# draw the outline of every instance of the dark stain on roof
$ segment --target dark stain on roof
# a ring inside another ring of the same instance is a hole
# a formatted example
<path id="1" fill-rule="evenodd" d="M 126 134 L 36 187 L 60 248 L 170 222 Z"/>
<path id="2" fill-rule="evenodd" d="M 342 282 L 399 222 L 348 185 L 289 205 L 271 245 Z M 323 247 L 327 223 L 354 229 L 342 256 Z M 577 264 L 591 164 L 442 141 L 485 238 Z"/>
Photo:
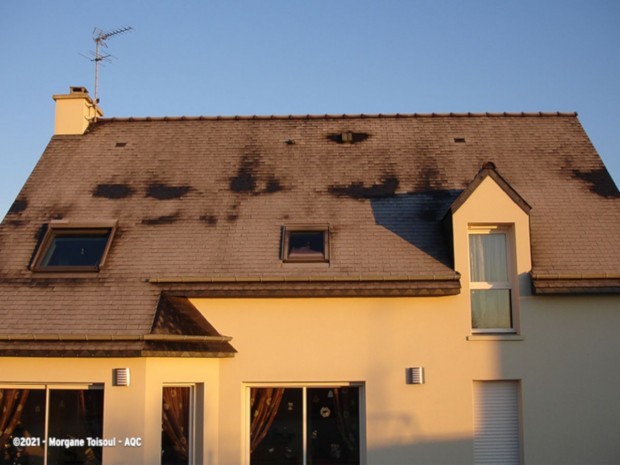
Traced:
<path id="1" fill-rule="evenodd" d="M 102 197 L 110 199 L 120 199 L 124 198 L 131 197 L 135 192 L 133 188 L 126 184 L 113 184 L 98 184 L 92 193 L 93 197 Z"/>
<path id="2" fill-rule="evenodd" d="M 277 178 L 273 177 L 269 177 L 267 180 L 266 186 L 264 190 L 265 193 L 275 193 L 283 190 L 284 189 L 280 182 Z"/>
<path id="3" fill-rule="evenodd" d="M 175 222 L 179 219 L 179 214 L 178 212 L 171 215 L 165 215 L 157 217 L 150 218 L 146 218 L 142 219 L 142 224 L 149 225 L 156 225 L 171 224 Z"/>
<path id="4" fill-rule="evenodd" d="M 11 226 L 15 227 L 19 227 L 24 225 L 25 223 L 26 225 L 26 221 L 22 220 L 8 220 L 6 223 Z"/>
<path id="5" fill-rule="evenodd" d="M 330 134 L 327 137 L 328 140 L 341 144 L 354 144 L 362 142 L 368 139 L 371 136 L 367 133 L 359 132 L 345 132 L 340 133 Z"/>
<path id="6" fill-rule="evenodd" d="M 191 186 L 184 185 L 182 186 L 171 186 L 161 183 L 152 183 L 147 186 L 147 192 L 146 196 L 154 198 L 158 200 L 167 200 L 181 198 L 191 190 Z"/>
<path id="7" fill-rule="evenodd" d="M 217 224 L 218 220 L 218 218 L 214 215 L 203 215 L 199 217 L 200 220 L 204 222 L 210 226 L 214 226 Z"/>
<path id="8" fill-rule="evenodd" d="M 607 198 L 620 198 L 620 193 L 609 173 L 604 167 L 598 169 L 594 169 L 589 171 L 582 171 L 577 169 L 573 169 L 572 172 L 573 177 L 577 178 L 589 184 L 590 191 L 600 196 Z"/>
<path id="9" fill-rule="evenodd" d="M 441 188 L 443 184 L 441 178 L 440 173 L 437 167 L 433 166 L 428 166 L 423 168 L 422 168 L 418 175 L 419 189 L 414 189 L 417 191 L 433 191 Z"/>
<path id="10" fill-rule="evenodd" d="M 260 156 L 256 154 L 251 155 L 246 153 L 242 158 L 236 176 L 230 178 L 229 183 L 231 191 L 239 193 L 255 193 L 257 181 L 256 172 L 260 163 Z"/>
<path id="11" fill-rule="evenodd" d="M 349 184 L 344 186 L 340 185 L 334 185 L 328 186 L 328 192 L 339 197 L 349 197 L 355 199 L 369 199 L 382 198 L 394 196 L 400 183 L 398 178 L 395 175 L 391 174 L 381 178 L 379 183 L 375 183 L 370 186 L 365 186 L 363 182 L 359 181 L 354 181 Z"/>
<path id="12" fill-rule="evenodd" d="M 22 212 L 27 208 L 28 204 L 28 202 L 26 198 L 21 198 L 23 199 L 16 199 L 11 206 L 8 211 L 8 214 L 18 214 Z"/>
<path id="13" fill-rule="evenodd" d="M 235 213 L 232 213 L 227 215 L 226 220 L 229 222 L 235 222 L 239 217 L 239 215 Z"/>
<path id="14" fill-rule="evenodd" d="M 282 191 L 284 188 L 279 180 L 274 175 L 270 175 L 262 179 L 259 178 L 259 171 L 261 160 L 261 156 L 255 153 L 253 154 L 244 154 L 241 159 L 236 175 L 233 177 L 229 178 L 229 186 L 231 191 L 236 193 L 258 195 L 264 193 L 269 194 Z M 259 184 L 264 185 L 261 191 Z"/>

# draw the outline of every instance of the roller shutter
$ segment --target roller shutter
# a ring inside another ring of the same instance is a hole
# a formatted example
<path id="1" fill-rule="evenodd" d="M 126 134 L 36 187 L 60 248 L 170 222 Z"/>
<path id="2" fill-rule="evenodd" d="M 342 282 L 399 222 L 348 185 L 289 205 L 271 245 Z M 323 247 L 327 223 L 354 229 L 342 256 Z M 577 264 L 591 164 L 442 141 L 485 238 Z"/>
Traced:
<path id="1" fill-rule="evenodd" d="M 475 423 L 474 454 L 476 464 L 511 465 L 521 465 L 521 446 L 519 392 L 519 381 L 475 381 L 474 386 L 474 419 Z"/>

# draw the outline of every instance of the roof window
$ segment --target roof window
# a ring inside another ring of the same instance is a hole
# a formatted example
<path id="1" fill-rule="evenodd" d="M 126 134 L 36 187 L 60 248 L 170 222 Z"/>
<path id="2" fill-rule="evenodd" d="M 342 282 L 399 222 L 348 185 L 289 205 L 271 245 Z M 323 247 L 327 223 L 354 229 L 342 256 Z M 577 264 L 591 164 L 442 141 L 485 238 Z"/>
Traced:
<path id="1" fill-rule="evenodd" d="M 320 227 L 314 226 L 308 227 L 285 227 L 283 236 L 282 259 L 286 262 L 329 262 L 329 229 L 325 226 Z"/>
<path id="2" fill-rule="evenodd" d="M 97 272 L 103 264 L 111 243 L 111 239 L 115 230 L 115 224 L 100 224 L 92 225 L 51 222 L 35 256 L 32 269 L 36 271 L 54 271 L 58 272 L 85 271 Z"/>

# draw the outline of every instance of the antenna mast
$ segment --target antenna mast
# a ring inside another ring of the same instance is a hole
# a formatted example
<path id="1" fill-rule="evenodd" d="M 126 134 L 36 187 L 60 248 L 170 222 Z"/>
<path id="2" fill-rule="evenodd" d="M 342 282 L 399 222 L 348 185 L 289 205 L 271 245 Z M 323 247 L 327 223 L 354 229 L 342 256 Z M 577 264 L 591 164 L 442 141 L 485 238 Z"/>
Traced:
<path id="1" fill-rule="evenodd" d="M 111 54 L 100 54 L 100 47 L 102 46 L 106 48 L 108 47 L 106 41 L 110 38 L 133 30 L 133 28 L 129 26 L 123 27 L 108 31 L 104 31 L 96 27 L 93 32 L 93 39 L 96 45 L 94 58 L 90 61 L 94 61 L 95 65 L 94 97 L 95 104 L 99 103 L 98 94 L 98 81 L 99 63 L 111 57 Z"/>

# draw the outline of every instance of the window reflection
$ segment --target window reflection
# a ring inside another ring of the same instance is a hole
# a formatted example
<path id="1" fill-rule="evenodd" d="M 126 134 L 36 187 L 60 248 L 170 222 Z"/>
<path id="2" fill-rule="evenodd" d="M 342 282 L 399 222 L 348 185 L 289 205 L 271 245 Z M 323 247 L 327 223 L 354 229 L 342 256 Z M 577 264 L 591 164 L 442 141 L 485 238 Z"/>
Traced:
<path id="1" fill-rule="evenodd" d="M 100 465 L 102 461 L 102 447 L 80 447 L 50 447 L 44 441 L 51 437 L 58 439 L 85 439 L 89 437 L 103 437 L 103 389 L 0 389 L 0 465 L 28 464 L 35 465 L 44 464 L 46 455 L 48 464 L 63 465 Z M 39 438 L 37 443 L 24 447 L 14 444 L 13 438 Z M 47 422 L 48 436 L 44 436 Z"/>
<path id="2" fill-rule="evenodd" d="M 305 455 L 307 464 L 337 465 L 342 464 L 359 464 L 360 456 L 359 425 L 359 388 L 353 387 L 309 388 L 252 388 L 250 395 L 250 443 L 251 465 L 303 464 Z M 304 451 L 304 431 L 306 435 Z"/>

